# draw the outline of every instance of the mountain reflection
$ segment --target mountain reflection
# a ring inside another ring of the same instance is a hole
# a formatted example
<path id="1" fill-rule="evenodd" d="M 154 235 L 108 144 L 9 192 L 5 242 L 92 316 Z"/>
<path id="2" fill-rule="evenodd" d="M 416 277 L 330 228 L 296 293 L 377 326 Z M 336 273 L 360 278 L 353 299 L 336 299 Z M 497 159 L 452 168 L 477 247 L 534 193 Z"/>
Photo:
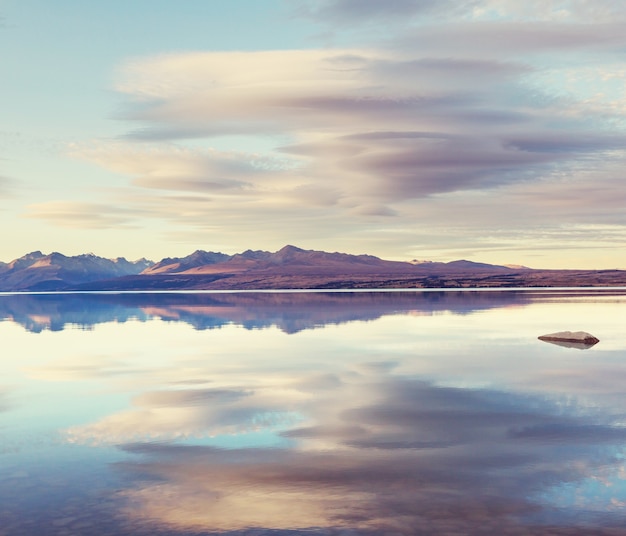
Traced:
<path id="1" fill-rule="evenodd" d="M 295 443 L 292 448 L 252 448 L 220 449 L 207 446 L 127 441 L 119 447 L 138 456 L 137 460 L 117 464 L 118 470 L 135 478 L 135 484 L 124 493 L 127 502 L 126 514 L 138 522 L 149 521 L 179 531 L 238 532 L 253 528 L 269 530 L 271 534 L 306 530 L 316 534 L 381 534 L 590 534 L 604 534 L 603 527 L 622 528 L 626 518 L 620 506 L 619 489 L 605 497 L 579 495 L 576 508 L 557 508 L 546 500 L 546 494 L 559 487 L 580 484 L 593 476 L 619 470 L 626 429 L 615 425 L 616 415 L 601 423 L 573 407 L 566 409 L 543 398 L 489 390 L 453 388 L 388 375 L 346 376 L 313 393 L 300 383 L 297 387 L 313 397 L 308 409 L 310 422 L 282 432 Z M 241 393 L 225 393 L 206 399 L 206 406 L 224 405 L 221 409 L 202 410 L 209 432 L 215 425 L 215 412 L 225 415 L 240 402 Z M 121 435 L 111 420 L 108 432 L 119 440 Z M 583 515 L 587 521 L 584 529 L 572 518 Z M 594 510 L 603 512 L 602 522 L 594 523 Z M 162 406 L 162 401 L 152 400 L 153 407 Z M 171 407 L 182 404 L 178 397 Z M 81 432 L 89 435 L 89 426 Z"/>
<path id="2" fill-rule="evenodd" d="M 12 320 L 31 332 L 60 331 L 69 326 L 87 329 L 101 323 L 135 320 L 144 321 L 154 318 L 187 323 L 199 330 L 218 328 L 228 324 L 238 324 L 249 330 L 274 326 L 289 334 L 330 324 L 338 324 L 359 320 L 373 320 L 386 315 L 411 313 L 430 314 L 447 311 L 456 314 L 465 314 L 495 308 L 526 305 L 538 299 L 551 299 L 558 291 L 530 292 L 519 291 L 485 292 L 410 292 L 306 292 L 234 293 L 152 294 L 148 293 L 106 294 L 75 293 L 63 294 L 18 294 L 0 295 L 0 319 Z"/>

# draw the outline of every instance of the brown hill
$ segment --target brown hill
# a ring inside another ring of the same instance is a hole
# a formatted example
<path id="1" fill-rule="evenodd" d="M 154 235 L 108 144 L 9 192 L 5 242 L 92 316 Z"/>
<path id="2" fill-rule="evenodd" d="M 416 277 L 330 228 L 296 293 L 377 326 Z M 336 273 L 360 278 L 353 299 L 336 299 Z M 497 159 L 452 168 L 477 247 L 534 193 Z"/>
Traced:
<path id="1" fill-rule="evenodd" d="M 196 252 L 188 257 L 180 259 L 166 259 L 145 270 L 142 275 L 171 274 L 199 275 L 204 274 L 228 274 L 255 273 L 276 276 L 359 274 L 406 274 L 459 273 L 470 271 L 479 271 L 505 273 L 511 272 L 512 268 L 468 261 L 455 261 L 448 263 L 432 263 L 416 264 L 405 262 L 384 260 L 371 255 L 354 255 L 336 252 L 331 253 L 322 251 L 306 250 L 291 245 L 287 245 L 276 252 L 250 250 L 230 256 L 219 253 Z"/>
<path id="2" fill-rule="evenodd" d="M 222 253 L 209 252 L 198 250 L 188 256 L 181 258 L 165 258 L 143 270 L 142 274 L 149 275 L 171 273 L 180 273 L 200 267 L 212 265 L 230 259 L 230 256 Z"/>

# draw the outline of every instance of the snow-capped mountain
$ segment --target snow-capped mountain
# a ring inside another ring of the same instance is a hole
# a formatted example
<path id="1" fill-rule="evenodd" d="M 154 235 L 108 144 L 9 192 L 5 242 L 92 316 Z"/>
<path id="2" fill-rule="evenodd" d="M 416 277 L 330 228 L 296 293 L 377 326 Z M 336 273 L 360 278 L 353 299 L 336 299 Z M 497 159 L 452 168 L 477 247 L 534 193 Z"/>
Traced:
<path id="1" fill-rule="evenodd" d="M 62 290 L 71 286 L 89 282 L 138 274 L 154 263 L 143 258 L 133 262 L 129 261 L 124 258 L 108 259 L 100 257 L 90 253 L 69 257 L 57 252 L 45 255 L 40 251 L 34 251 L 8 263 L 0 264 L 0 289 L 9 291 L 18 290 L 41 291 Z"/>

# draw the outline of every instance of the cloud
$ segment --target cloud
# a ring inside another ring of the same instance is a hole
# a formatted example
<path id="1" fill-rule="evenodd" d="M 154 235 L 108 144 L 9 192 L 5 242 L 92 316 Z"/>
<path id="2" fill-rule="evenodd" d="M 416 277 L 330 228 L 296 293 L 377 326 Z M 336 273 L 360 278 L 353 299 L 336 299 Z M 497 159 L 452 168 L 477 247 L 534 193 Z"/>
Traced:
<path id="1" fill-rule="evenodd" d="M 356 207 L 351 213 L 360 216 L 372 216 L 376 217 L 380 216 L 385 217 L 393 217 L 398 215 L 398 212 L 391 208 L 382 204 L 370 204 L 368 205 L 364 204 Z"/>
<path id="2" fill-rule="evenodd" d="M 211 389 L 197 389 L 193 390 L 171 391 L 161 391 L 145 393 L 139 396 L 134 400 L 134 404 L 141 407 L 193 407 L 212 403 L 219 404 L 223 404 L 241 399 L 243 397 L 251 395 L 253 393 L 239 390 Z"/>
<path id="3" fill-rule="evenodd" d="M 121 169 L 127 173 L 133 169 L 142 174 L 134 184 L 154 188 L 204 189 L 249 188 L 261 192 L 260 184 L 293 185 L 298 192 L 306 179 L 309 189 L 328 192 L 350 204 L 376 205 L 382 197 L 389 202 L 469 189 L 483 189 L 544 175 L 558 165 L 601 154 L 624 144 L 624 136 L 567 117 L 572 103 L 553 101 L 549 107 L 542 102 L 513 105 L 508 94 L 521 94 L 523 77 L 533 69 L 528 65 L 487 59 L 422 57 L 406 58 L 380 51 L 352 50 L 313 50 L 242 53 L 199 53 L 174 55 L 128 64 L 120 90 L 142 101 L 126 118 L 153 124 L 157 132 L 151 136 L 146 128 L 134 132 L 141 137 L 159 138 L 174 132 L 208 136 L 238 134 L 281 133 L 299 141 L 277 149 L 293 158 L 280 161 L 275 154 L 263 157 L 264 167 L 252 161 L 252 155 L 207 153 L 178 149 L 163 153 L 147 152 L 139 160 L 150 170 L 133 160 Z M 108 157 L 102 164 L 114 169 L 119 159 Z"/>
<path id="4" fill-rule="evenodd" d="M 297 14 L 337 26 L 361 24 L 392 23 L 404 25 L 426 21 L 464 18 L 473 21 L 485 19 L 490 20 L 523 20 L 568 21 L 587 20 L 600 21 L 609 20 L 626 15 L 626 9 L 621 3 L 610 0 L 600 0 L 593 2 L 586 0 L 531 0 L 521 3 L 514 0 L 461 0 L 457 1 L 441 0 L 392 0 L 383 4 L 374 0 L 327 0 L 320 2 L 303 1 Z"/>
<path id="5" fill-rule="evenodd" d="M 591 2 L 587 0 L 546 0 L 531 0 L 523 3 L 515 2 L 515 0 L 480 0 L 474 3 L 473 16 L 478 18 L 483 17 L 495 17 L 528 20 L 568 20 L 598 21 L 611 20 L 626 15 L 626 8 L 623 4 L 614 2 L 610 0 L 599 0 Z"/>
<path id="6" fill-rule="evenodd" d="M 412 46 L 421 47 L 426 50 L 436 50 L 439 54 L 456 56 L 459 52 L 458 44 L 463 43 L 463 56 L 489 58 L 493 61 L 499 58 L 507 58 L 511 61 L 524 58 L 528 61 L 539 61 L 539 54 L 556 60 L 560 54 L 570 58 L 572 54 L 618 53 L 625 41 L 624 33 L 620 31 L 622 23 L 611 20 L 605 22 L 591 23 L 586 19 L 575 23 L 522 21 L 487 21 L 462 22 L 456 21 L 445 24 L 427 26 L 413 29 L 408 29 L 396 39 L 395 45 L 401 48 Z M 605 61 L 610 58 L 605 57 L 599 61 Z"/>
<path id="7" fill-rule="evenodd" d="M 383 50 L 344 50 L 271 51 L 247 53 L 192 53 L 167 56 L 126 64 L 118 89 L 132 98 L 123 118 L 151 123 L 157 131 L 164 127 L 167 132 L 192 133 L 193 137 L 238 134 L 316 134 L 349 133 L 363 129 L 363 124 L 374 119 L 379 127 L 412 124 L 414 130 L 430 117 L 451 116 L 481 104 L 472 91 L 487 89 L 486 82 L 499 86 L 528 71 L 527 65 L 468 58 L 407 57 Z M 356 124 L 341 124 L 341 117 L 357 120 Z M 143 128 L 135 133 L 141 138 L 150 134 Z M 463 82 L 457 89 L 450 81 Z"/>
<path id="8" fill-rule="evenodd" d="M 285 158 L 271 158 L 263 155 L 248 153 L 219 151 L 211 149 L 192 149 L 171 145 L 136 146 L 119 143 L 110 143 L 91 146 L 80 146 L 75 144 L 70 147 L 69 154 L 75 158 L 90 160 L 117 172 L 132 175 L 138 180 L 189 180 L 198 179 L 218 181 L 223 177 L 246 177 L 252 175 L 266 175 L 273 171 L 280 171 L 292 168 L 294 164 Z M 225 186 L 237 186 L 226 182 Z M 243 181 L 238 186 L 246 186 Z"/>
<path id="9" fill-rule="evenodd" d="M 318 20 L 341 24 L 351 24 L 378 21 L 385 21 L 397 19 L 405 20 L 416 15 L 431 15 L 452 10 L 457 13 L 469 9 L 468 2 L 455 2 L 447 0 L 440 1 L 426 0 L 390 0 L 384 3 L 373 0 L 332 0 L 315 4 L 317 8 L 309 7 L 307 11 L 301 11 Z"/>
<path id="10" fill-rule="evenodd" d="M 594 424 L 574 425 L 565 425 L 559 424 L 550 424 L 535 426 L 525 427 L 521 429 L 512 430 L 510 434 L 513 438 L 532 441 L 565 443 L 563 442 L 576 441 L 579 443 L 591 443 L 622 442 L 626 437 L 626 429 Z"/>
<path id="11" fill-rule="evenodd" d="M 166 145 L 127 145 L 123 143 L 113 143 L 87 147 L 72 146 L 70 153 L 72 157 L 92 161 L 118 173 L 122 173 L 132 177 L 131 184 L 143 189 L 184 192 L 220 196 L 260 197 L 298 178 L 297 162 L 283 156 L 270 157 L 260 154 L 184 148 L 170 144 Z M 287 184 L 287 188 L 293 188 L 293 184 Z"/>
<path id="12" fill-rule="evenodd" d="M 414 196 L 429 195 L 433 186 L 420 187 L 420 169 L 433 166 L 454 168 L 469 162 L 470 166 L 483 163 L 478 175 L 501 175 L 503 170 L 530 169 L 542 172 L 548 160 L 542 141 L 562 137 L 579 140 L 560 154 L 560 159 L 576 160 L 575 148 L 582 148 L 586 154 L 600 153 L 622 144 L 625 136 L 569 118 L 572 102 L 553 100 L 548 107 L 541 99 L 515 104 L 510 100 L 527 91 L 522 85 L 526 76 L 534 70 L 530 65 L 486 58 L 404 57 L 406 53 L 359 50 L 311 50 L 244 53 L 199 53 L 168 56 L 128 65 L 120 90 L 143 101 L 125 118 L 150 123 L 157 132 L 153 135 L 193 132 L 194 136 L 279 133 L 297 139 L 299 143 L 279 149 L 286 154 L 309 157 L 309 163 L 296 159 L 284 164 L 310 176 L 317 182 L 324 180 L 324 172 L 341 171 L 346 188 L 359 188 L 349 183 L 354 159 L 368 155 L 361 169 L 361 185 L 364 171 L 373 166 L 370 180 L 378 180 L 383 188 L 387 170 L 392 176 L 403 162 L 411 171 Z M 468 184 L 444 184 L 438 191 L 465 189 Z M 416 137 L 417 132 L 431 133 L 431 143 L 425 147 L 425 137 Z M 431 152 L 438 136 L 439 157 Z M 146 127 L 134 134 L 151 137 Z M 395 133 L 390 140 L 373 133 Z M 180 154 L 192 162 L 198 155 Z M 477 180 L 475 188 L 491 183 Z M 259 66 L 268 66 L 268 72 L 259 73 Z M 464 160 L 458 153 L 467 146 Z M 392 142 L 396 151 L 387 153 Z M 232 170 L 231 176 L 244 170 Z"/>
<path id="13" fill-rule="evenodd" d="M 59 201 L 49 201 L 29 205 L 23 217 L 43 220 L 58 226 L 70 228 L 101 229 L 127 227 L 132 227 L 137 214 L 136 209 L 127 207 L 117 207 L 102 203 Z"/>

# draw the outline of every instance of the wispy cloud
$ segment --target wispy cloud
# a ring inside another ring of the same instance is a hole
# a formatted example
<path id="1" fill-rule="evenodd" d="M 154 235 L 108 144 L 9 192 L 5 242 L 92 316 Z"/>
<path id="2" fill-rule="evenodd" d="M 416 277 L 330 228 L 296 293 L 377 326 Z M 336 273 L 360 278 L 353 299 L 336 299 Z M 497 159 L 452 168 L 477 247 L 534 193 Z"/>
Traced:
<path id="1" fill-rule="evenodd" d="M 524 76 L 533 70 L 528 64 L 469 58 L 403 57 L 380 51 L 335 50 L 240 53 L 200 53 L 159 58 L 130 66 L 122 90 L 145 101 L 126 117 L 152 124 L 152 135 L 147 128 L 136 132 L 132 136 L 157 138 L 162 127 L 162 137 L 192 131 L 194 135 L 221 136 L 237 133 L 251 135 L 276 132 L 298 142 L 276 149 L 295 158 L 289 179 L 292 183 L 305 177 L 318 186 L 340 177 L 343 196 L 349 199 L 368 198 L 368 203 L 422 197 L 435 193 L 488 188 L 544 175 L 556 166 L 597 155 L 605 160 L 607 151 L 623 146 L 625 136 L 570 116 L 573 102 L 551 98 L 534 100 L 525 97 Z M 238 155 L 240 169 L 219 168 L 225 181 L 244 179 L 242 171 L 253 179 L 258 170 L 244 165 L 249 156 Z M 173 178 L 184 185 L 186 169 L 198 156 L 181 151 Z M 264 181 L 277 168 L 265 170 Z"/>
<path id="2" fill-rule="evenodd" d="M 125 227 L 132 227 L 137 213 L 137 208 L 117 207 L 102 203 L 63 201 L 48 201 L 29 205 L 24 216 L 28 218 L 41 219 L 58 226 L 70 228 L 101 229 Z"/>
<path id="3" fill-rule="evenodd" d="M 9 197 L 13 195 L 14 184 L 13 180 L 5 176 L 0 175 L 0 197 Z"/>
<path id="4" fill-rule="evenodd" d="M 320 21 L 343 26 L 347 24 L 371 24 L 385 22 L 393 22 L 404 25 L 423 20 L 428 21 L 434 19 L 445 20 L 462 18 L 471 21 L 484 19 L 491 20 L 522 20 L 571 21 L 584 20 L 603 21 L 626 15 L 626 9 L 621 3 L 610 0 L 599 0 L 592 2 L 585 0 L 531 0 L 521 3 L 514 0 L 445 0 L 441 1 L 425 0 L 391 0 L 384 4 L 371 0 L 325 0 L 318 2 L 301 0 L 297 13 L 301 16 L 308 16 Z"/>
<path id="5" fill-rule="evenodd" d="M 431 16 L 445 13 L 458 15 L 468 13 L 475 2 L 455 2 L 451 0 L 445 0 L 437 2 L 430 0 L 393 0 L 383 3 L 372 0 L 331 0 L 313 3 L 309 2 L 302 2 L 299 14 L 319 20 L 341 25 L 401 20 L 405 21 L 409 18 L 417 16 Z"/>

